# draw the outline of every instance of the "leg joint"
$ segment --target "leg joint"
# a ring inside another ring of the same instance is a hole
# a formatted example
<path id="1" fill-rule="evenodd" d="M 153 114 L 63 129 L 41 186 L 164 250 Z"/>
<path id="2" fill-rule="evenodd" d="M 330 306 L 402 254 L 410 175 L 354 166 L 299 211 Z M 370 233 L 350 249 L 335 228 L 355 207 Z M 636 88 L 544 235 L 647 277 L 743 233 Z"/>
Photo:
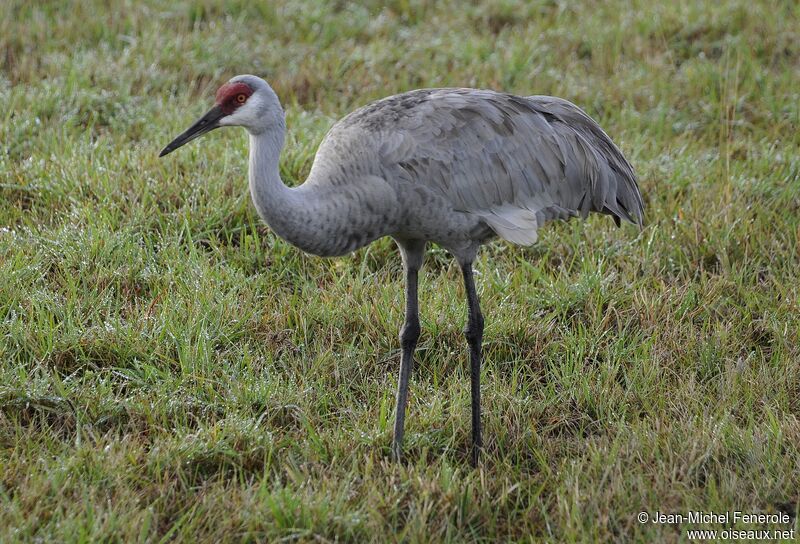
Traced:
<path id="1" fill-rule="evenodd" d="M 411 349 L 415 348 L 421 332 L 421 328 L 418 319 L 412 319 L 405 322 L 400 332 L 400 339 L 402 347 L 406 349 Z"/>
<path id="2" fill-rule="evenodd" d="M 477 312 L 470 316 L 467 324 L 464 330 L 465 337 L 470 344 L 479 344 L 482 340 L 484 328 L 484 320 L 483 315 L 479 312 Z"/>

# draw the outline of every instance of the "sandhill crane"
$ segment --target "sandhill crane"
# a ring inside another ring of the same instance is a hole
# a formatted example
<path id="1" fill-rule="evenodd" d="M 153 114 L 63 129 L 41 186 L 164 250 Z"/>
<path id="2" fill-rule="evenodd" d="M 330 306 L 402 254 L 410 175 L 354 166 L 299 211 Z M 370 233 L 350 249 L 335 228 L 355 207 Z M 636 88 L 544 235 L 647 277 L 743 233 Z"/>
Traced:
<path id="1" fill-rule="evenodd" d="M 469 315 L 464 331 L 469 348 L 472 422 L 471 463 L 476 465 L 482 445 L 480 413 L 480 365 L 484 324 L 471 268 L 479 247 L 496 236 L 517 244 L 530 245 L 536 241 L 538 228 L 548 221 L 598 212 L 642 226 L 643 204 L 632 167 L 601 127 L 573 103 L 549 96 L 519 96 L 487 90 L 451 88 L 417 90 L 385 98 L 354 111 L 333 126 L 320 145 L 307 180 L 293 189 L 284 185 L 279 174 L 279 160 L 285 137 L 285 115 L 276 93 L 263 79 L 252 75 L 237 75 L 219 88 L 213 108 L 163 149 L 159 157 L 220 126 L 242 126 L 250 137 L 249 190 L 258 213 L 276 234 L 304 251 L 319 256 L 342 256 L 387 235 L 398 244 L 405 273 L 405 321 L 400 331 L 401 353 L 392 453 L 397 460 L 401 458 L 408 385 L 420 331 L 417 288 L 426 242 L 434 242 L 451 252 L 462 270 Z"/>

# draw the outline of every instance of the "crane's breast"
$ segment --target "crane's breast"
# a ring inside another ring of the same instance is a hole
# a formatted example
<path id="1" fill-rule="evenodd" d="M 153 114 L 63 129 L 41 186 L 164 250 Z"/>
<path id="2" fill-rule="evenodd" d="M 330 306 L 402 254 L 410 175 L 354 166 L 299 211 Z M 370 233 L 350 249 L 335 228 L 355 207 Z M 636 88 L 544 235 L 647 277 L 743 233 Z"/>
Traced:
<path id="1" fill-rule="evenodd" d="M 506 219 L 524 231 L 551 218 L 600 211 L 628 219 L 640 217 L 641 199 L 632 169 L 611 140 L 589 116 L 569 102 L 551 97 L 523 97 L 479 89 L 422 89 L 380 100 L 351 113 L 333 127 L 322 144 L 313 169 L 331 180 L 344 180 L 355 175 L 373 175 L 384 179 L 397 189 L 421 188 L 446 200 L 454 211 L 472 213 L 491 220 L 496 216 Z"/>

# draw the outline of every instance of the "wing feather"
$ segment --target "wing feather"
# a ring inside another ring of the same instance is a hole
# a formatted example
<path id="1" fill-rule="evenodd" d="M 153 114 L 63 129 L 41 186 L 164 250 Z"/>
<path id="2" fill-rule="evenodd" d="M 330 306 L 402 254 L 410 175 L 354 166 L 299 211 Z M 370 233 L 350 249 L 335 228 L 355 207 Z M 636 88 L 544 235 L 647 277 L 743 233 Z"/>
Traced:
<path id="1" fill-rule="evenodd" d="M 641 225 L 643 218 L 643 203 L 632 167 L 601 127 L 574 104 L 558 98 L 542 96 L 523 97 L 475 89 L 426 89 L 388 98 L 356 111 L 338 124 L 340 133 L 357 127 L 370 133 L 378 143 L 378 168 L 386 179 L 398 176 L 438 192 L 452 204 L 454 210 L 479 216 L 500 236 L 516 243 L 527 244 L 535 242 L 537 229 L 546 221 L 586 215 L 591 211 L 603 213 Z"/>

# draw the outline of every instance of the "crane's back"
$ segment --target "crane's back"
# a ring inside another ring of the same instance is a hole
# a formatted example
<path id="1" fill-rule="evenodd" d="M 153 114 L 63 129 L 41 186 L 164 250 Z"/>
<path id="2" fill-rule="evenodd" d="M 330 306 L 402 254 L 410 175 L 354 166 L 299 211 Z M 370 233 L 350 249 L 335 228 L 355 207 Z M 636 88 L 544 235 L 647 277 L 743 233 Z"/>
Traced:
<path id="1" fill-rule="evenodd" d="M 643 218 L 642 200 L 632 167 L 601 127 L 573 103 L 553 97 L 539 96 L 523 97 L 486 90 L 456 88 L 415 90 L 376 101 L 347 115 L 331 129 L 320 147 L 309 179 L 310 183 L 344 187 L 353 179 L 368 176 L 383 178 L 397 192 L 399 204 L 404 205 L 403 195 L 414 191 L 435 202 L 443 224 L 451 232 L 458 215 L 465 215 L 488 226 L 493 232 L 510 241 L 526 245 L 535 242 L 537 229 L 548 220 L 586 215 L 591 211 L 612 215 L 616 221 L 625 220 L 641 225 Z M 409 225 L 419 224 L 418 209 L 405 210 Z M 470 237 L 472 233 L 464 232 L 453 235 Z"/>

